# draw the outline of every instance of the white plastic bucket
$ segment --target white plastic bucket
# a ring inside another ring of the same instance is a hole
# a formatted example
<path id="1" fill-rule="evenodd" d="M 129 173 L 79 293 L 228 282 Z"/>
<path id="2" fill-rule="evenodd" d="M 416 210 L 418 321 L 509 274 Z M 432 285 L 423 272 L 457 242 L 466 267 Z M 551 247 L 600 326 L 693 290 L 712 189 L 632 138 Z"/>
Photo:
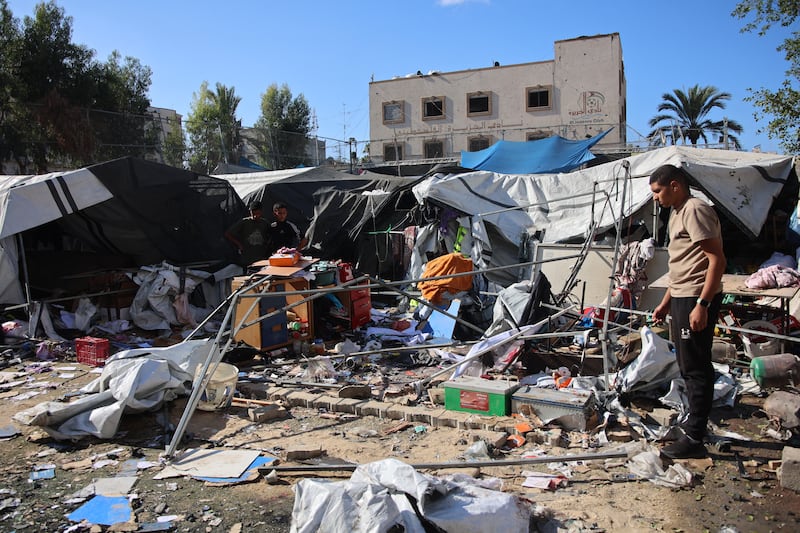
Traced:
<path id="1" fill-rule="evenodd" d="M 206 377 L 203 382 L 205 386 L 201 395 L 197 408 L 206 411 L 216 411 L 230 406 L 236 387 L 239 369 L 235 366 L 221 361 L 212 375 Z M 202 370 L 202 366 L 197 369 L 196 376 L 200 374 Z"/>
<path id="2" fill-rule="evenodd" d="M 751 359 L 768 355 L 773 355 L 777 353 L 780 347 L 780 341 L 774 338 L 748 333 L 743 333 L 742 338 L 745 355 Z M 761 320 L 755 320 L 746 323 L 741 326 L 745 329 L 768 332 L 766 333 L 778 334 L 778 328 L 770 322 Z"/>

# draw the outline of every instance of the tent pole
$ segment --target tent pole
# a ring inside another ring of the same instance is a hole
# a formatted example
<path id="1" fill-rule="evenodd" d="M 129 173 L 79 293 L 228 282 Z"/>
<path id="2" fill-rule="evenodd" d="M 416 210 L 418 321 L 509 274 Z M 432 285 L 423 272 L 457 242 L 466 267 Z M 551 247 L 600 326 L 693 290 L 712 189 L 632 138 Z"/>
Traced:
<path id="1" fill-rule="evenodd" d="M 616 284 L 615 272 L 620 250 L 621 238 L 621 233 L 624 216 L 624 206 L 627 190 L 628 180 L 630 176 L 630 165 L 628 161 L 623 161 L 622 165 L 625 170 L 623 181 L 623 187 L 620 204 L 620 211 L 618 220 L 616 226 L 616 234 L 613 259 L 611 265 L 612 269 L 606 302 L 600 339 L 602 346 L 603 356 L 604 378 L 606 391 L 610 390 L 609 375 L 609 357 L 608 328 L 610 320 L 610 311 L 612 294 Z"/>
<path id="2" fill-rule="evenodd" d="M 30 288 L 29 275 L 22 233 L 21 232 L 16 234 L 18 247 L 23 271 L 23 282 L 25 291 L 26 303 L 26 310 L 28 315 L 29 323 L 31 320 L 31 306 L 32 302 Z"/>
<path id="3" fill-rule="evenodd" d="M 519 330 L 497 344 L 491 346 L 478 351 L 465 359 L 450 366 L 439 370 L 421 380 L 411 383 L 419 395 L 431 381 L 440 375 L 454 370 L 458 367 L 474 360 L 486 353 L 506 344 L 511 341 L 518 338 L 523 338 L 523 331 Z M 552 320 L 574 310 L 572 305 L 532 325 L 532 327 L 540 327 Z"/>
<path id="4" fill-rule="evenodd" d="M 419 296 L 415 296 L 397 287 L 393 287 L 379 279 L 370 276 L 370 280 L 386 288 L 394 291 L 410 299 L 416 300 L 425 305 L 449 318 L 453 319 L 457 322 L 471 329 L 480 333 L 485 333 L 485 331 L 471 323 L 464 320 L 455 315 L 450 314 L 445 310 L 439 308 L 434 304 Z"/>
<path id="5" fill-rule="evenodd" d="M 243 287 L 234 292 L 232 304 L 228 308 L 225 316 L 216 337 L 210 347 L 201 371 L 196 374 L 189 399 L 171 440 L 165 451 L 164 455 L 166 459 L 171 460 L 175 453 L 176 448 L 182 439 L 186 428 L 190 419 L 199 403 L 203 390 L 203 383 L 211 365 L 214 364 L 211 374 L 215 371 L 221 359 L 222 350 L 219 347 L 222 335 L 230 321 L 239 296 L 243 290 L 250 287 Z"/>

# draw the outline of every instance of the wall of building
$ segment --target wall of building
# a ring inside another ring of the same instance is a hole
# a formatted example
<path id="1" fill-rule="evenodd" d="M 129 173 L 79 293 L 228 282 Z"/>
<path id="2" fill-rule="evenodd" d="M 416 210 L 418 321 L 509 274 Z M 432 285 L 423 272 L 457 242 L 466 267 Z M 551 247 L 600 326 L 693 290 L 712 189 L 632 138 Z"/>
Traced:
<path id="1" fill-rule="evenodd" d="M 431 159 L 432 151 L 441 142 L 442 158 L 458 158 L 462 150 L 479 149 L 483 144 L 490 145 L 499 140 L 525 141 L 557 134 L 570 139 L 583 139 L 610 128 L 615 128 L 602 142 L 608 145 L 625 143 L 625 80 L 619 34 L 611 34 L 558 41 L 554 44 L 555 56 L 553 60 L 512 65 L 502 65 L 452 72 L 420 72 L 405 77 L 370 82 L 370 158 L 377 163 L 384 162 L 384 155 L 395 156 L 401 150 L 403 160 Z M 471 98 L 474 104 L 488 103 L 488 109 L 469 110 Z M 440 116 L 425 116 L 426 106 L 435 113 L 441 111 Z"/>
<path id="2" fill-rule="evenodd" d="M 182 132 L 182 116 L 172 109 L 156 107 L 148 107 L 147 112 L 152 118 L 152 124 L 145 127 L 152 127 L 158 137 L 158 144 L 163 148 L 169 135 L 175 131 Z M 159 148 L 145 155 L 145 159 L 161 163 L 165 163 L 163 155 Z"/>

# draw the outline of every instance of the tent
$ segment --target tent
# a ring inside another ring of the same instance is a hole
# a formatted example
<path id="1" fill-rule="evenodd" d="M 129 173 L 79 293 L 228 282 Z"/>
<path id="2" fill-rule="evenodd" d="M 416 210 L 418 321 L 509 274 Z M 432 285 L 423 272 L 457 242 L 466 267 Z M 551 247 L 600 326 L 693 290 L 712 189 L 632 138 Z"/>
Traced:
<path id="1" fill-rule="evenodd" d="M 223 180 L 144 160 L 127 157 L 73 171 L 35 176 L 3 176 L 0 182 L 0 303 L 11 304 L 24 302 L 18 272 L 19 242 L 24 242 L 28 252 L 28 263 L 47 270 L 53 281 L 66 269 L 78 267 L 77 261 L 94 270 L 103 266 L 103 258 L 114 257 L 113 265 L 131 267 L 167 261 L 175 265 L 186 265 L 198 263 L 219 264 L 230 262 L 233 250 L 224 238 L 224 231 L 247 212 L 244 205 L 232 187 Z"/>
<path id="2" fill-rule="evenodd" d="M 584 239 L 591 222 L 596 220 L 600 232 L 610 229 L 620 217 L 630 217 L 653 204 L 648 177 L 661 164 L 672 164 L 684 167 L 694 179 L 696 184 L 714 203 L 718 209 L 751 240 L 758 236 L 774 200 L 785 185 L 793 167 L 792 156 L 691 148 L 686 146 L 672 146 L 570 173 L 513 175 L 481 171 L 456 174 L 436 174 L 415 185 L 413 190 L 418 202 L 444 206 L 462 215 L 461 223 L 471 229 L 473 259 L 482 269 L 517 263 L 521 233 L 538 232 L 542 242 L 558 243 Z M 498 272 L 489 276 L 505 285 L 517 280 L 513 272 Z M 630 177 L 623 199 L 623 179 Z"/>
<path id="3" fill-rule="evenodd" d="M 354 260 L 357 254 L 356 243 L 361 230 L 368 225 L 377 224 L 376 219 L 383 214 L 385 209 L 393 205 L 401 191 L 416 182 L 418 178 L 405 178 L 371 173 L 367 172 L 357 175 L 340 172 L 328 167 L 309 167 L 275 171 L 214 175 L 229 182 L 245 202 L 260 200 L 268 211 L 274 202 L 285 202 L 289 211 L 289 220 L 296 224 L 309 240 L 309 246 L 315 256 L 325 259 Z"/>
<path id="4" fill-rule="evenodd" d="M 558 136 L 554 136 L 533 141 L 517 142 L 500 140 L 486 149 L 474 152 L 461 151 L 461 165 L 466 168 L 510 174 L 522 174 L 568 172 L 595 158 L 595 156 L 588 150 L 612 130 L 610 129 L 593 137 L 583 140 L 571 140 Z"/>

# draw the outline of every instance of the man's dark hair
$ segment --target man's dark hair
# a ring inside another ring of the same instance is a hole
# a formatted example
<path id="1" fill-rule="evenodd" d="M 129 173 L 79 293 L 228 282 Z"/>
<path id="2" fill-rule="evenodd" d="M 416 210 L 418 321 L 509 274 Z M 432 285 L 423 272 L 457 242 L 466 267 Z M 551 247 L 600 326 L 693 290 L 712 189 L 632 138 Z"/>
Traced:
<path id="1" fill-rule="evenodd" d="M 258 200 L 255 200 L 250 202 L 248 207 L 250 211 L 262 210 L 262 202 Z"/>
<path id="2" fill-rule="evenodd" d="M 273 204 L 273 211 L 275 211 L 279 209 L 284 209 L 284 208 L 288 209 L 287 205 L 283 202 L 277 202 Z"/>
<path id="3" fill-rule="evenodd" d="M 656 183 L 661 186 L 669 185 L 670 182 L 674 180 L 681 184 L 687 188 L 689 187 L 689 176 L 684 169 L 670 164 L 666 164 L 657 168 L 651 175 L 649 181 L 650 184 Z"/>

